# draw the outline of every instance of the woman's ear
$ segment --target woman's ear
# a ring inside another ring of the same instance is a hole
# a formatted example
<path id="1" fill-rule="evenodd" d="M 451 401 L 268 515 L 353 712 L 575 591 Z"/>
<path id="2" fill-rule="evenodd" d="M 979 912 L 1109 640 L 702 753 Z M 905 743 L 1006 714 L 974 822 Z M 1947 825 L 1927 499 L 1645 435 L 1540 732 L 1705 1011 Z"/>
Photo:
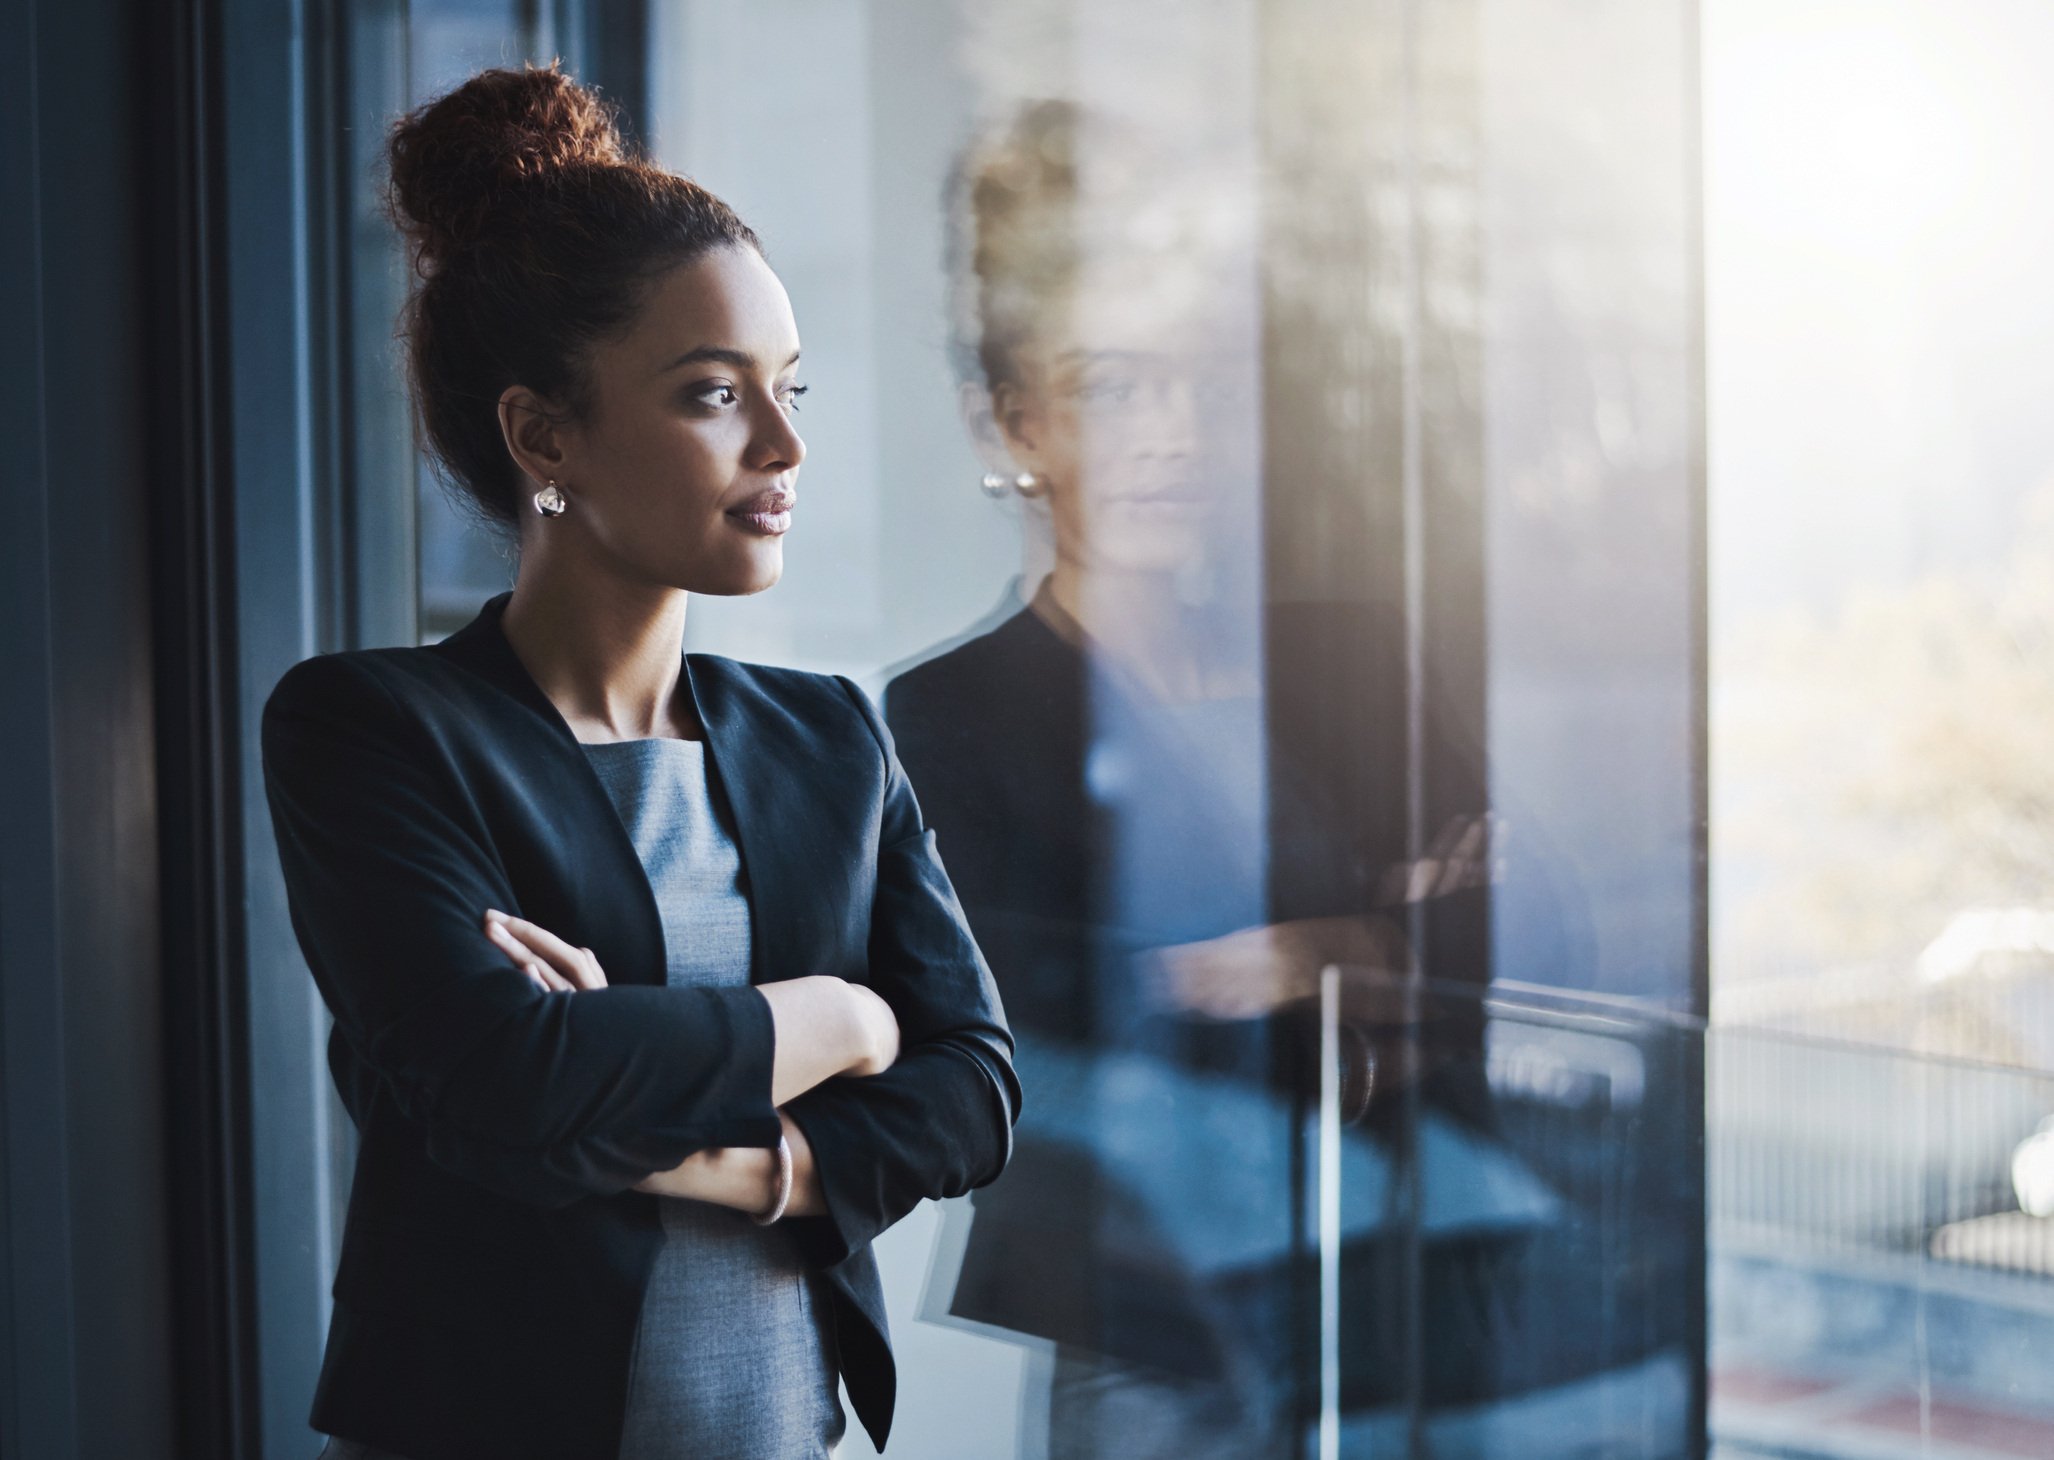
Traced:
<path id="1" fill-rule="evenodd" d="M 1010 475 L 1017 469 L 994 414 L 991 393 L 982 382 L 965 380 L 958 387 L 958 409 L 965 431 L 982 463 L 989 471 Z"/>
<path id="2" fill-rule="evenodd" d="M 555 479 L 560 485 L 567 482 L 567 444 L 560 426 L 561 414 L 552 404 L 527 387 L 514 384 L 501 393 L 497 408 L 503 439 L 516 466 L 539 485 Z"/>
<path id="3" fill-rule="evenodd" d="M 1040 419 L 1030 392 L 1011 380 L 1003 381 L 989 392 L 984 412 L 992 436 L 1007 460 L 1028 471 L 1037 472 L 1041 470 Z"/>

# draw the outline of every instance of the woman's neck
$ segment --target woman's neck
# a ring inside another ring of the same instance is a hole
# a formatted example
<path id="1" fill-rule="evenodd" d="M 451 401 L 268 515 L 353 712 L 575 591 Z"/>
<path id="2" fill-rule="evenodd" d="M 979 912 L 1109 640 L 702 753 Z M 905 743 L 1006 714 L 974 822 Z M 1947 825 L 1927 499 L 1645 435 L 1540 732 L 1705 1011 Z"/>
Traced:
<path id="1" fill-rule="evenodd" d="M 703 733 L 680 679 L 687 595 L 682 589 L 625 584 L 602 573 L 550 574 L 533 564 L 522 571 L 501 619 L 501 630 L 535 683 L 556 706 L 581 742 L 661 737 L 700 739 Z"/>
<path id="2" fill-rule="evenodd" d="M 1220 693 L 1219 677 L 1202 644 L 1195 642 L 1186 612 L 1176 596 L 1173 578 L 1168 573 L 1086 569 L 1060 558 L 1029 604 L 1054 630 L 1073 645 L 1107 655 L 1121 672 L 1134 680 L 1159 701 L 1182 702 Z"/>

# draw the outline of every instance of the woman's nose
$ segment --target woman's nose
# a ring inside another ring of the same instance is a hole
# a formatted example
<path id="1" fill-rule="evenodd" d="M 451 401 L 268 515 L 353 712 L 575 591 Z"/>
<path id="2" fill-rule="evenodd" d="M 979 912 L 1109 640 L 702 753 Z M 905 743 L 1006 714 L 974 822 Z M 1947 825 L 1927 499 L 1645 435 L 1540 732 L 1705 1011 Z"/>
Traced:
<path id="1" fill-rule="evenodd" d="M 765 469 L 789 469 L 798 467 L 806 453 L 806 447 L 788 411 L 782 406 L 772 402 L 763 418 L 755 443 L 756 459 L 752 464 Z"/>

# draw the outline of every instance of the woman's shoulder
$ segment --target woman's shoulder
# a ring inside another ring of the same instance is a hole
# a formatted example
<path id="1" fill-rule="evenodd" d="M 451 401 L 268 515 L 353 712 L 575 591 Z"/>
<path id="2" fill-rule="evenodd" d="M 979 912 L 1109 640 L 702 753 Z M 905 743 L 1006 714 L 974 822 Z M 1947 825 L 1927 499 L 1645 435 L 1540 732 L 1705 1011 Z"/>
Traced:
<path id="1" fill-rule="evenodd" d="M 901 714 L 959 716 L 986 706 L 1008 712 L 1022 695 L 1043 695 L 1077 677 L 1082 659 L 1046 626 L 1031 609 L 1021 607 L 996 624 L 968 636 L 951 639 L 890 669 L 884 692 L 886 715 L 896 725 Z"/>
<path id="2" fill-rule="evenodd" d="M 751 721 L 763 729 L 774 723 L 807 738 L 852 736 L 884 742 L 882 715 L 865 690 L 846 674 L 749 661 L 696 651 L 686 655 L 693 688 L 703 710 L 725 719 Z"/>
<path id="3" fill-rule="evenodd" d="M 344 764 L 378 768 L 379 776 L 403 767 L 419 771 L 437 759 L 433 716 L 422 711 L 423 696 L 409 690 L 412 675 L 445 673 L 420 662 L 421 650 L 357 649 L 319 653 L 290 665 L 272 686 L 260 710 L 258 742 L 266 780 L 300 784 L 309 778 L 332 781 Z"/>
<path id="4" fill-rule="evenodd" d="M 841 673 L 801 669 L 789 666 L 738 659 L 718 654 L 694 651 L 686 655 L 695 688 L 731 695 L 744 695 L 794 706 L 805 706 L 845 704 L 864 693 L 852 679 Z"/>
<path id="5" fill-rule="evenodd" d="M 425 651 L 388 648 L 323 651 L 288 666 L 267 695 L 264 710 L 266 716 L 298 710 L 317 710 L 330 714 L 354 708 L 375 711 L 389 706 L 398 696 L 393 684 L 395 666 L 390 662 L 396 655 L 421 654 Z"/>
<path id="6" fill-rule="evenodd" d="M 414 718 L 433 713 L 433 707 L 442 703 L 461 713 L 475 713 L 475 706 L 465 706 L 466 676 L 460 667 L 428 645 L 416 647 L 388 646 L 320 652 L 293 664 L 279 677 L 268 694 L 263 711 L 265 718 L 300 712 L 365 719 Z"/>

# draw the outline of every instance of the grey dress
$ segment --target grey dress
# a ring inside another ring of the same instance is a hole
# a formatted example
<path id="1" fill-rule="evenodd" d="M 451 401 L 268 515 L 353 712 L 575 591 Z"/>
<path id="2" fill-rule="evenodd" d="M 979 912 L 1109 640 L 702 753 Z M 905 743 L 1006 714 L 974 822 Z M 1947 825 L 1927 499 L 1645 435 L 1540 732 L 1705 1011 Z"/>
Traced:
<path id="1" fill-rule="evenodd" d="M 820 1276 L 806 1269 L 787 1230 L 759 1227 L 743 1212 L 702 1202 L 659 1196 L 666 1239 L 649 1280 L 637 1336 L 620 1460 L 673 1460 L 718 1455 L 734 1460 L 825 1460 L 845 1432 L 829 1305 Z M 585 745 L 585 751 L 617 808 L 650 879 L 661 912 L 670 984 L 746 984 L 751 970 L 751 910 L 727 804 L 708 776 L 704 741 L 656 738 Z"/>
<path id="2" fill-rule="evenodd" d="M 745 1213 L 708 1203 L 658 1196 L 666 1240 L 649 1279 L 638 1328 L 619 1460 L 827 1460 L 845 1432 L 829 1300 L 821 1277 L 805 1268 L 787 1230 L 756 1225 Z M 662 917 L 669 984 L 746 984 L 751 975 L 752 916 L 729 809 L 708 776 L 704 742 L 653 737 L 583 746 L 619 814 L 652 885 Z M 407 1460 L 392 1452 L 338 1437 L 332 1439 L 319 1460 Z"/>

